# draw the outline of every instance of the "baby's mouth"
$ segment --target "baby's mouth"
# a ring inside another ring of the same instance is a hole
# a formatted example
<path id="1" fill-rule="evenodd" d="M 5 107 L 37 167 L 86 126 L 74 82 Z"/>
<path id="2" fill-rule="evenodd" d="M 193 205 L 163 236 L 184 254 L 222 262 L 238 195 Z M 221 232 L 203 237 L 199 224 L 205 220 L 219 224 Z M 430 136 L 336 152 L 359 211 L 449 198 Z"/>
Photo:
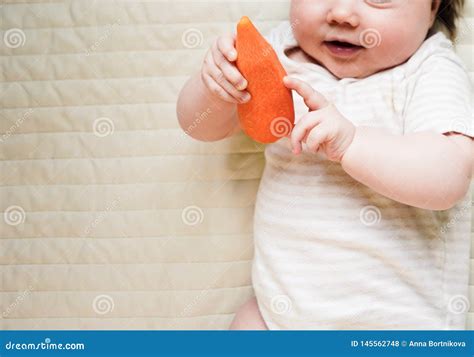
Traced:
<path id="1" fill-rule="evenodd" d="M 357 53 L 361 50 L 365 48 L 364 47 L 350 43 L 346 42 L 338 41 L 334 40 L 336 41 L 324 41 L 323 43 L 330 51 L 333 55 L 340 57 L 346 57 L 351 56 Z"/>

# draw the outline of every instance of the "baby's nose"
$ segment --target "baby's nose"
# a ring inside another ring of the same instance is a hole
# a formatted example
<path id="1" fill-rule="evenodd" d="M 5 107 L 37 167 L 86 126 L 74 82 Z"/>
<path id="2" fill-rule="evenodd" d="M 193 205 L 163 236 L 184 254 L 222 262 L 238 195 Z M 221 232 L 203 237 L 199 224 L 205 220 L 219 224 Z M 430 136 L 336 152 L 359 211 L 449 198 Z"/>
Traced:
<path id="1" fill-rule="evenodd" d="M 327 16 L 327 23 L 335 25 L 348 25 L 352 27 L 357 27 L 359 24 L 359 15 L 357 14 L 354 1 L 336 1 L 334 5 L 329 9 Z"/>

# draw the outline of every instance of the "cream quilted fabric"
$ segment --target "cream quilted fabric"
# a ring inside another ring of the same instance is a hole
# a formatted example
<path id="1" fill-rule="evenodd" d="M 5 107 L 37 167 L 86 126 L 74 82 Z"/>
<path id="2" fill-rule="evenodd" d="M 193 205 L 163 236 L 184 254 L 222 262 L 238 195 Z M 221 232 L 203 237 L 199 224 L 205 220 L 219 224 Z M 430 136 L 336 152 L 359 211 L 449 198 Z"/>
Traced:
<path id="1" fill-rule="evenodd" d="M 180 89 L 188 77 L 199 68 L 207 48 L 218 34 L 233 30 L 238 18 L 248 14 L 264 33 L 288 16 L 288 0 L 272 1 L 92 1 L 6 0 L 1 4 L 1 51 L 2 55 L 0 133 L 0 253 L 2 276 L 0 289 L 1 329 L 227 329 L 238 307 L 253 295 L 250 278 L 252 255 L 252 220 L 255 197 L 263 167 L 263 148 L 243 135 L 213 143 L 197 142 L 184 135 L 177 122 L 175 104 Z M 474 3 L 469 0 L 457 47 L 472 75 Z M 467 327 L 474 330 L 474 303 L 472 303 Z M 471 275 L 471 303 L 474 296 L 474 274 Z"/>

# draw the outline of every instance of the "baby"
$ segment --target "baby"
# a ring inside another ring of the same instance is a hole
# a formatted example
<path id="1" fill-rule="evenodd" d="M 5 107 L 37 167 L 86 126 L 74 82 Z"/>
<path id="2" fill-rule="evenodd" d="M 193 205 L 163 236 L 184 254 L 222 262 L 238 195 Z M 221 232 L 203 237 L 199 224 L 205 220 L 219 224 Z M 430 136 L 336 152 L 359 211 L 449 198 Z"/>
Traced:
<path id="1" fill-rule="evenodd" d="M 266 36 L 288 73 L 283 82 L 292 92 L 295 105 L 295 128 L 264 148 L 266 162 L 255 205 L 252 280 L 255 296 L 238 309 L 230 329 L 464 329 L 469 306 L 468 293 L 471 207 L 470 192 L 474 152 L 470 81 L 465 67 L 453 49 L 452 43 L 440 29 L 442 25 L 453 41 L 456 33 L 455 23 L 462 9 L 464 0 L 292 0 L 289 21 L 282 22 Z M 180 126 L 194 139 L 214 142 L 241 132 L 236 114 L 236 104 L 252 100 L 246 89 L 247 83 L 236 67 L 235 35 L 220 36 L 208 51 L 201 70 L 187 82 L 180 93 L 177 109 Z M 208 118 L 190 130 L 195 113 L 207 109 Z"/>

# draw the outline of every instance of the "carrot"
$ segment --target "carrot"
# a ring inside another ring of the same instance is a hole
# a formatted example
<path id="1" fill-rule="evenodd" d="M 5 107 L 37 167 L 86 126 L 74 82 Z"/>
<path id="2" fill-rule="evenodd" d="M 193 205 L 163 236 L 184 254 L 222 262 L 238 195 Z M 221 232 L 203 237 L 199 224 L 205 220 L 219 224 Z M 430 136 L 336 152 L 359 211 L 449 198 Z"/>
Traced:
<path id="1" fill-rule="evenodd" d="M 286 73 L 272 47 L 258 31 L 247 16 L 243 16 L 237 26 L 236 48 L 238 55 L 236 62 L 236 66 L 248 82 L 247 89 L 251 96 L 251 100 L 243 104 L 238 104 L 238 113 L 240 124 L 244 132 L 255 141 L 262 143 L 272 143 L 291 133 L 294 126 L 294 108 L 291 91 L 283 85 L 283 79 Z"/>

